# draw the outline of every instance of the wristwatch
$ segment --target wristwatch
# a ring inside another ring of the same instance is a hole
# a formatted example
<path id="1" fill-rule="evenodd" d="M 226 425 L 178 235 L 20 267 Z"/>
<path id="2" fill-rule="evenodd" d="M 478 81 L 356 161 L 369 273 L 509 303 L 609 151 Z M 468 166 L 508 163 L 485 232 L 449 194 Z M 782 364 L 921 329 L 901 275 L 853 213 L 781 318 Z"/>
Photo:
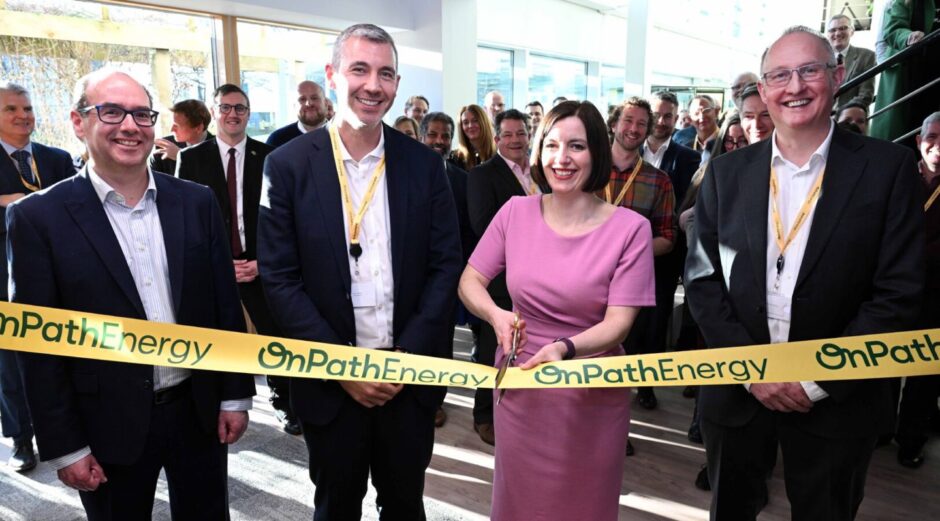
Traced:
<path id="1" fill-rule="evenodd" d="M 574 358 L 576 354 L 576 350 L 574 344 L 570 339 L 566 337 L 558 338 L 552 342 L 561 342 L 566 345 L 567 350 L 564 356 L 563 355 L 563 360 L 569 360 Z"/>

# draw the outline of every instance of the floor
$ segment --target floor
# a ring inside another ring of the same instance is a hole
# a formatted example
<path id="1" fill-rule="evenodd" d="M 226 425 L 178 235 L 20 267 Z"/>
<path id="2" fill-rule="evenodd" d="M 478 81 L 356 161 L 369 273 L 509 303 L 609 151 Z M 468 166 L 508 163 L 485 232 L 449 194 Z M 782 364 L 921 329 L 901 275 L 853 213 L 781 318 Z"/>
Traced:
<path id="1" fill-rule="evenodd" d="M 682 397 L 679 388 L 657 390 L 660 406 L 652 412 L 634 406 L 632 438 L 638 454 L 628 459 L 622 481 L 620 520 L 706 520 L 709 494 L 693 487 L 692 482 L 705 456 L 702 448 L 685 439 L 693 401 Z M 306 453 L 302 438 L 283 434 L 266 399 L 267 389 L 260 378 L 250 426 L 244 438 L 230 450 L 230 497 L 232 520 L 300 521 L 312 518 L 313 487 L 306 474 Z M 480 520 L 488 518 L 493 466 L 492 448 L 482 443 L 471 429 L 472 391 L 452 388 L 444 404 L 450 420 L 437 433 L 434 456 L 426 478 L 426 507 L 429 520 Z M 868 477 L 867 495 L 857 519 L 862 520 L 940 519 L 940 439 L 934 438 L 928 444 L 928 462 L 918 470 L 903 469 L 895 461 L 896 447 L 892 445 L 876 450 Z M 12 472 L 0 463 L 0 521 L 64 521 L 85 519 L 77 493 L 60 485 L 52 468 L 44 464 L 24 475 Z M 759 518 L 763 521 L 786 520 L 790 518 L 779 465 L 770 483 L 771 501 Z M 170 520 L 166 487 L 161 479 L 154 507 L 154 519 Z M 454 355 L 462 360 L 469 357 L 469 332 L 458 329 Z M 374 509 L 374 490 L 364 501 L 363 519 L 378 519 Z M 11 441 L 0 439 L 0 462 L 8 459 Z"/>

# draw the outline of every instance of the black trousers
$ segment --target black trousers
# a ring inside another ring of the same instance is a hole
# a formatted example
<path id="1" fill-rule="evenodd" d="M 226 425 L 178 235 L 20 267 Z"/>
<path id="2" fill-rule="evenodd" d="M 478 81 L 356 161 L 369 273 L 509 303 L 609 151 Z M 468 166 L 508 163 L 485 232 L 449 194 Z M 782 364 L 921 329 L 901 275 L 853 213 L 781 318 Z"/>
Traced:
<path id="1" fill-rule="evenodd" d="M 937 410 L 937 400 L 940 395 L 940 375 L 927 375 L 929 376 L 907 377 L 901 399 L 897 426 L 896 439 L 900 445 L 910 447 L 920 446 L 927 442 L 930 420 Z M 925 299 L 925 303 L 919 324 L 921 328 L 936 328 L 940 322 L 940 293 L 929 287 Z"/>
<path id="2" fill-rule="evenodd" d="M 783 458 L 785 484 L 793 519 L 803 521 L 848 521 L 854 519 L 863 498 L 867 469 L 877 440 L 876 436 L 841 439 L 822 438 L 794 427 L 784 415 L 797 413 L 779 413 L 763 408 L 750 422 L 740 427 L 721 426 L 704 418 L 701 424 L 707 455 L 709 479 L 712 490 L 711 517 L 713 521 L 754 521 L 768 498 L 766 478 L 772 467 L 768 454 L 771 449 L 776 450 L 778 439 Z"/>
<path id="3" fill-rule="evenodd" d="M 133 465 L 116 465 L 100 462 L 108 481 L 93 492 L 79 492 L 89 521 L 148 521 L 152 519 L 153 501 L 160 470 L 165 469 L 169 492 L 171 514 L 174 521 L 225 521 L 229 519 L 227 476 L 227 446 L 220 444 L 217 433 L 208 434 L 202 430 L 190 395 L 187 394 L 167 404 L 153 406 L 147 443 L 141 457 Z"/>
<path id="4" fill-rule="evenodd" d="M 256 278 L 253 282 L 238 284 L 241 299 L 255 328 L 259 334 L 270 336 L 282 336 L 271 313 L 266 300 L 260 278 Z M 290 403 L 290 392 L 289 377 L 269 375 L 265 377 L 271 394 L 269 400 L 275 410 L 292 416 L 292 409 Z"/>
<path id="5" fill-rule="evenodd" d="M 383 406 L 371 408 L 362 407 L 348 396 L 334 421 L 322 426 L 304 423 L 303 431 L 309 454 L 309 475 L 315 486 L 315 510 L 313 516 L 314 521 L 354 521 L 360 519 L 370 473 L 377 492 L 376 506 L 381 521 L 422 521 L 426 519 L 423 502 L 424 476 L 432 455 L 434 439 L 434 412 L 420 405 L 409 387 L 405 386 L 401 392 Z"/>

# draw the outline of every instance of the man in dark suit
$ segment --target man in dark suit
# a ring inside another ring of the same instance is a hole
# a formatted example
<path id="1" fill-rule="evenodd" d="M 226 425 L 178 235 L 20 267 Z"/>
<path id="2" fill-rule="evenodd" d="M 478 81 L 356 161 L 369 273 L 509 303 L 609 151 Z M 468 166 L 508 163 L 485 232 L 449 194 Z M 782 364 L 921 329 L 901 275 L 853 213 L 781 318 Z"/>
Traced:
<path id="1" fill-rule="evenodd" d="M 306 80 L 298 83 L 297 90 L 298 120 L 276 130 L 270 134 L 266 142 L 269 146 L 276 148 L 280 146 L 294 138 L 323 126 L 327 121 L 326 97 L 321 86 L 312 81 Z"/>
<path id="2" fill-rule="evenodd" d="M 151 169 L 158 172 L 172 174 L 176 172 L 176 161 L 180 150 L 200 143 L 213 137 L 207 129 L 212 120 L 209 110 L 201 100 L 190 99 L 175 103 L 170 109 L 173 115 L 173 123 L 170 135 L 155 140 L 155 149 L 150 162 Z"/>
<path id="3" fill-rule="evenodd" d="M 371 349 L 386 349 L 444 358 L 452 357 L 452 343 L 448 337 L 461 262 L 457 215 L 440 156 L 422 144 L 381 123 L 393 103 L 399 82 L 395 44 L 386 31 L 368 23 L 348 27 L 335 40 L 332 62 L 326 66 L 327 82 L 337 94 L 337 113 L 331 124 L 282 145 L 266 159 L 258 242 L 260 272 L 271 309 L 286 337 Z M 376 492 L 381 519 L 425 520 L 423 504 L 424 474 L 432 456 L 435 414 L 446 392 L 445 388 L 370 382 L 292 379 L 292 406 L 301 420 L 309 454 L 310 477 L 316 487 L 314 520 L 359 519 L 370 473 Z"/>
<path id="4" fill-rule="evenodd" d="M 845 71 L 844 82 L 847 82 L 860 75 L 876 65 L 876 56 L 872 50 L 857 47 L 850 45 L 851 38 L 854 34 L 854 22 L 846 14 L 838 14 L 831 17 L 827 23 L 827 37 L 837 57 L 837 61 L 843 64 Z M 834 102 L 834 107 L 838 108 L 848 103 L 853 102 L 867 108 L 874 101 L 874 88 L 875 80 L 873 76 L 854 88 L 841 94 Z"/>
<path id="5" fill-rule="evenodd" d="M 687 294 L 695 317 L 709 347 L 730 347 L 878 333 L 908 329 L 917 317 L 924 285 L 922 189 L 918 188 L 913 154 L 905 148 L 842 131 L 829 119 L 832 97 L 844 74 L 825 38 L 810 28 L 793 27 L 771 45 L 762 58 L 760 93 L 776 126 L 773 138 L 721 156 L 709 164 L 696 207 L 695 230 L 686 267 Z M 853 520 L 863 497 L 867 467 L 879 434 L 891 431 L 894 412 L 886 379 L 858 381 L 763 383 L 702 387 L 699 404 L 713 495 L 711 517 L 718 520 L 754 520 L 767 498 L 765 479 L 770 461 L 765 456 L 769 441 L 778 438 L 782 450 L 785 481 L 793 519 Z"/>
<path id="6" fill-rule="evenodd" d="M 35 117 L 28 91 L 19 85 L 9 83 L 0 85 L 0 142 L 4 153 L 0 154 L 0 206 L 3 210 L 13 202 L 36 190 L 47 187 L 74 174 L 71 158 L 66 151 L 32 142 L 30 138 L 35 126 Z M 13 438 L 14 446 L 8 464 L 12 469 L 21 472 L 28 471 L 37 465 L 32 443 L 33 431 L 20 376 L 13 352 L 0 350 L 0 415 L 3 436 Z M 0 298 L 7 300 L 7 275 L 6 250 L 0 251 Z M 0 237 L 5 237 L 6 230 L 4 213 L 0 212 Z"/>
<path id="7" fill-rule="evenodd" d="M 529 135 L 528 116 L 514 108 L 497 114 L 495 123 L 497 154 L 470 171 L 467 184 L 467 205 L 471 228 L 475 235 L 475 240 L 479 240 L 502 205 L 512 197 L 538 193 L 538 189 L 530 174 L 528 160 Z M 493 421 L 493 394 L 491 389 L 476 389 L 473 412 L 475 430 L 483 442 L 495 445 L 495 433 Z M 488 323 L 482 320 L 474 358 L 476 362 L 489 366 L 494 366 L 497 340 L 494 330 Z M 496 304 L 505 310 L 512 310 L 512 303 L 506 284 L 505 274 L 501 274 L 492 280 L 487 289 Z"/>
<path id="8" fill-rule="evenodd" d="M 156 117 L 149 94 L 137 81 L 121 72 L 102 70 L 80 79 L 77 99 L 70 116 L 77 137 L 84 142 L 90 157 L 82 173 L 13 204 L 7 209 L 12 297 L 13 302 L 209 328 L 241 330 L 244 326 L 222 221 L 209 189 L 148 171 L 147 160 L 153 145 Z M 155 489 L 161 468 L 166 472 L 173 518 L 223 520 L 228 518 L 226 444 L 233 443 L 245 432 L 254 389 L 252 376 L 45 355 L 18 353 L 41 458 L 57 469 L 60 481 L 79 490 L 89 520 L 143 520 L 151 517 Z"/>
<path id="9" fill-rule="evenodd" d="M 273 148 L 247 136 L 246 131 L 250 115 L 250 101 L 242 89 L 232 84 L 224 84 L 217 88 L 213 96 L 212 116 L 216 123 L 218 136 L 180 152 L 176 172 L 177 177 L 205 185 L 212 189 L 221 208 L 233 255 L 236 278 L 242 302 L 258 333 L 265 335 L 280 336 L 279 331 L 267 305 L 257 267 L 257 220 L 264 160 Z M 271 393 L 271 403 L 286 432 L 293 435 L 300 435 L 300 426 L 290 407 L 289 383 L 286 378 L 268 375 L 267 380 Z"/>
<path id="10" fill-rule="evenodd" d="M 423 115 L 419 130 L 422 142 L 440 154 L 445 161 L 445 169 L 457 209 L 458 220 L 462 253 L 462 263 L 465 267 L 476 244 L 477 238 L 470 225 L 467 200 L 467 185 L 468 173 L 452 162 L 445 160 L 450 156 L 454 131 L 454 123 L 452 118 L 443 112 L 431 112 Z M 456 298 L 457 311 L 455 315 L 455 324 L 464 324 L 473 319 L 460 300 Z M 443 408 L 439 408 L 435 417 L 435 427 L 442 427 L 446 421 L 447 415 Z M 451 328 L 450 335 L 454 332 Z"/>

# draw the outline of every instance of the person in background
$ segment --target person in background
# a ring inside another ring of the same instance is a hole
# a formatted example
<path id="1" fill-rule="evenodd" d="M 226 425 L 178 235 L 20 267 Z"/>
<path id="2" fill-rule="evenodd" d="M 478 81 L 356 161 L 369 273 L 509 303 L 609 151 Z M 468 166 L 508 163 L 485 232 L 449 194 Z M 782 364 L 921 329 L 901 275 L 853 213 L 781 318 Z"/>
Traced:
<path id="1" fill-rule="evenodd" d="M 867 71 L 876 65 L 876 54 L 871 50 L 850 45 L 850 42 L 855 30 L 853 20 L 846 15 L 840 13 L 831 17 L 827 23 L 827 37 L 833 49 L 836 53 L 837 63 L 843 65 L 845 69 L 845 83 Z M 842 93 L 834 102 L 834 107 L 840 107 L 850 103 L 854 103 L 866 108 L 871 104 L 874 98 L 875 78 L 872 77 L 854 88 Z"/>
<path id="2" fill-rule="evenodd" d="M 207 130 L 212 120 L 209 110 L 201 100 L 190 99 L 175 103 L 170 109 L 173 115 L 172 134 L 155 140 L 155 148 L 150 163 L 151 170 L 169 174 L 175 173 L 177 156 L 180 150 L 200 143 L 214 136 Z"/>
<path id="3" fill-rule="evenodd" d="M 493 90 L 487 93 L 484 98 L 484 108 L 491 122 L 495 122 L 496 117 L 505 110 L 505 103 L 503 95 L 498 91 Z"/>
<path id="4" fill-rule="evenodd" d="M 459 124 L 457 132 L 458 138 L 458 147 L 452 157 L 457 166 L 467 171 L 491 158 L 496 153 L 496 149 L 492 123 L 481 106 L 471 104 L 461 108 L 459 115 Z"/>
<path id="5" fill-rule="evenodd" d="M 400 116 L 394 121 L 393 128 L 414 139 L 419 139 L 419 125 L 415 120 L 407 116 Z"/>
<path id="6" fill-rule="evenodd" d="M 519 336 L 516 365 L 527 371 L 544 362 L 623 355 L 622 344 L 640 307 L 653 305 L 652 238 L 648 222 L 635 212 L 609 204 L 594 194 L 608 183 L 612 165 L 604 118 L 591 103 L 570 101 L 554 106 L 544 118 L 533 148 L 532 172 L 544 193 L 511 199 L 495 214 L 462 275 L 459 290 L 461 299 L 474 314 L 483 318 L 495 329 L 499 342 L 497 365 L 509 354 L 515 327 Z M 493 390 L 498 440 L 496 447 L 491 518 L 496 521 L 533 520 L 572 520 L 613 521 L 617 519 L 630 412 L 629 389 L 623 388 Z M 496 305 L 486 289 L 491 280 L 505 271 L 514 307 L 513 312 Z M 537 263 L 533 263 L 532 251 L 542 252 Z"/>
<path id="7" fill-rule="evenodd" d="M 428 113 L 430 105 L 428 99 L 422 95 L 415 95 L 408 98 L 405 103 L 404 115 L 414 120 L 419 126 L 427 112 Z"/>
<path id="8" fill-rule="evenodd" d="M 737 76 L 730 87 L 732 99 L 736 109 L 739 111 L 741 110 L 741 95 L 746 88 L 750 86 L 755 86 L 759 80 L 758 76 L 752 72 L 744 72 Z"/>
<path id="9" fill-rule="evenodd" d="M 327 99 L 321 86 L 313 81 L 307 80 L 298 83 L 296 102 L 298 113 L 298 120 L 276 130 L 268 136 L 267 145 L 276 148 L 292 139 L 324 125 L 328 121 L 326 103 Z"/>
<path id="10" fill-rule="evenodd" d="M 867 135 L 869 126 L 868 111 L 867 106 L 861 104 L 856 102 L 850 102 L 838 108 L 835 118 L 837 123 L 847 122 L 853 124 L 859 129 L 860 133 Z"/>
<path id="11" fill-rule="evenodd" d="M 530 134 L 534 134 L 536 131 L 541 120 L 544 115 L 544 109 L 542 105 L 539 101 L 536 100 L 529 103 L 525 106 L 525 111 L 529 118 L 530 128 Z"/>

